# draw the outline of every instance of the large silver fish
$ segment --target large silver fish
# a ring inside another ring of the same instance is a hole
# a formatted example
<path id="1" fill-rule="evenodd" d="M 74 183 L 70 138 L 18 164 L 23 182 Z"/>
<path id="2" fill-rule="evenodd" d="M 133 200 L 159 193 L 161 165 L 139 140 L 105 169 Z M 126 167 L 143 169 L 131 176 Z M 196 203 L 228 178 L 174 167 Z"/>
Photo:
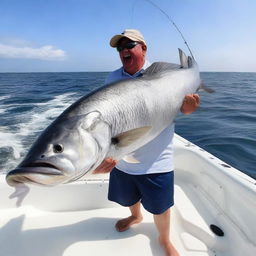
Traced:
<path id="1" fill-rule="evenodd" d="M 118 160 L 123 159 L 127 161 L 132 161 L 130 155 L 136 150 L 150 141 L 161 133 L 173 121 L 181 106 L 185 95 L 196 92 L 200 86 L 201 82 L 198 67 L 195 61 L 179 50 L 181 65 L 159 62 L 153 63 L 140 77 L 114 83 L 99 89 L 83 97 L 66 109 L 40 136 L 35 142 L 24 159 L 17 168 L 9 172 L 6 177 L 7 183 L 12 186 L 16 186 L 21 183 L 33 183 L 43 185 L 54 185 L 73 181 L 90 172 L 100 165 L 103 160 L 108 157 Z"/>

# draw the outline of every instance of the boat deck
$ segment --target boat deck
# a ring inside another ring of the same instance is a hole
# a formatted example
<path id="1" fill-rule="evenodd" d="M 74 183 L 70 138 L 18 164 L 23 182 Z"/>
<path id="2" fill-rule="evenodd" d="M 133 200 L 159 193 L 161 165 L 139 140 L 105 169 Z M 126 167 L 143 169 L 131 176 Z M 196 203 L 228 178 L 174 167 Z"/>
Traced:
<path id="1" fill-rule="evenodd" d="M 51 212 L 41 211 L 30 206 L 11 211 L 1 211 L 2 223 L 5 222 L 1 229 L 1 252 L 4 255 L 16 255 L 23 256 L 32 255 L 45 256 L 47 255 L 52 256 L 107 255 L 130 255 L 138 253 L 141 255 L 163 255 L 156 241 L 157 235 L 150 215 L 146 214 L 143 223 L 132 228 L 125 232 L 119 233 L 114 228 L 115 222 L 120 218 L 126 217 L 128 213 L 126 209 L 122 207 L 82 211 L 68 212 Z"/>
<path id="2" fill-rule="evenodd" d="M 130 255 L 137 254 L 142 256 L 147 255 L 161 256 L 165 254 L 158 243 L 158 234 L 154 225 L 152 215 L 143 209 L 143 222 L 137 225 L 124 232 L 117 232 L 114 227 L 117 220 L 128 216 L 129 212 L 127 208 L 114 205 L 108 208 L 72 211 L 51 211 L 41 210 L 30 205 L 26 205 L 19 208 L 5 209 L 0 210 L 1 222 L 0 240 L 1 252 L 4 255 L 13 255 L 26 256 L 30 255 L 47 256 L 52 256 L 107 255 L 115 256 L 116 255 Z M 172 210 L 172 232 L 171 236 L 174 243 L 182 255 L 191 256 L 197 256 L 216 255 L 207 247 L 216 245 L 217 240 L 206 224 L 204 220 L 193 205 L 186 203 L 186 210 L 182 204 L 177 204 Z M 175 184 L 176 201 L 190 200 L 179 186 Z"/>
<path id="3" fill-rule="evenodd" d="M 0 175 L 0 243 L 1 255 L 12 256 L 92 256 L 116 256 L 136 255 L 143 256 L 164 256 L 164 252 L 158 243 L 158 234 L 154 224 L 152 215 L 143 210 L 144 219 L 142 223 L 133 226 L 125 232 L 117 232 L 114 227 L 117 220 L 129 216 L 129 209 L 107 201 L 108 175 L 92 175 L 76 182 L 54 187 L 44 187 L 32 186 L 30 191 L 25 198 L 21 207 L 17 208 L 14 199 L 8 199 L 9 195 L 13 193 L 13 189 L 6 184 L 4 175 Z M 255 200 L 256 196 L 255 181 L 189 142 L 176 136 L 175 143 L 175 205 L 171 210 L 171 239 L 182 256 L 256 256 L 255 233 Z M 213 233 L 210 228 L 211 223 L 223 229 L 224 236 L 219 236 Z"/>

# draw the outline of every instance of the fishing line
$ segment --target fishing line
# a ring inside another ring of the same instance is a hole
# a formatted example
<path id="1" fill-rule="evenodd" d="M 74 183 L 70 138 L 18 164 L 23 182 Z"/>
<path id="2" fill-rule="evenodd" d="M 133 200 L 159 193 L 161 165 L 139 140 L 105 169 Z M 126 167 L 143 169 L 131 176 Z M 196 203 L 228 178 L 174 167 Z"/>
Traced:
<path id="1" fill-rule="evenodd" d="M 194 60 L 194 57 L 190 48 L 184 36 L 181 31 L 171 17 L 161 8 L 155 3 L 153 1 L 149 0 L 143 0 L 150 4 L 161 12 L 169 21 L 175 28 L 182 38 L 191 55 L 191 56 Z M 134 10 L 134 5 L 133 7 L 133 12 Z"/>

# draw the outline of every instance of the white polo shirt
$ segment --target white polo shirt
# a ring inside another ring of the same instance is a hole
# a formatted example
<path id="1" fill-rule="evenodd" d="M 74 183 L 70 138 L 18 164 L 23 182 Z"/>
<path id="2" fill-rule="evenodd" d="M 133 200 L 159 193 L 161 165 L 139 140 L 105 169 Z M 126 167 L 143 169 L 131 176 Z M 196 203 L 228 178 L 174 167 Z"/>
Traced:
<path id="1" fill-rule="evenodd" d="M 143 71 L 151 65 L 151 63 L 150 63 L 146 60 L 142 69 L 137 72 L 133 75 L 131 75 L 124 70 L 123 67 L 120 68 L 110 73 L 109 74 L 105 81 L 105 84 L 108 84 L 122 80 L 127 79 L 138 77 Z"/>
<path id="2" fill-rule="evenodd" d="M 173 170 L 173 144 L 174 128 L 174 124 L 170 124 L 167 128 L 162 131 L 158 136 L 148 143 L 134 152 L 133 152 L 132 156 L 140 162 L 138 163 L 129 163 L 123 160 L 121 160 L 117 163 L 116 168 L 126 173 L 136 175 L 148 174 L 157 173 L 169 172 Z M 120 68 L 110 73 L 106 79 L 104 84 L 109 84 L 115 82 L 126 79 L 138 77 L 146 68 L 150 66 L 150 62 L 146 61 L 142 69 L 133 75 L 131 75 L 124 71 L 123 67 Z"/>

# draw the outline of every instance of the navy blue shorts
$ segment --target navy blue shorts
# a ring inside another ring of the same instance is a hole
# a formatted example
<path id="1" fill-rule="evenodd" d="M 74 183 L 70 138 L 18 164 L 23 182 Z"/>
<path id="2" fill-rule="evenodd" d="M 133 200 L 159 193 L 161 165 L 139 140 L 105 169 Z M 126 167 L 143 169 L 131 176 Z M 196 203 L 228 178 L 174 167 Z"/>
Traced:
<path id="1" fill-rule="evenodd" d="M 174 204 L 174 172 L 161 173 L 140 175 L 130 175 L 115 168 L 111 171 L 110 175 L 108 199 L 117 203 L 123 206 L 131 206 L 140 201 L 146 210 L 153 214 L 160 214 L 164 212 Z"/>

